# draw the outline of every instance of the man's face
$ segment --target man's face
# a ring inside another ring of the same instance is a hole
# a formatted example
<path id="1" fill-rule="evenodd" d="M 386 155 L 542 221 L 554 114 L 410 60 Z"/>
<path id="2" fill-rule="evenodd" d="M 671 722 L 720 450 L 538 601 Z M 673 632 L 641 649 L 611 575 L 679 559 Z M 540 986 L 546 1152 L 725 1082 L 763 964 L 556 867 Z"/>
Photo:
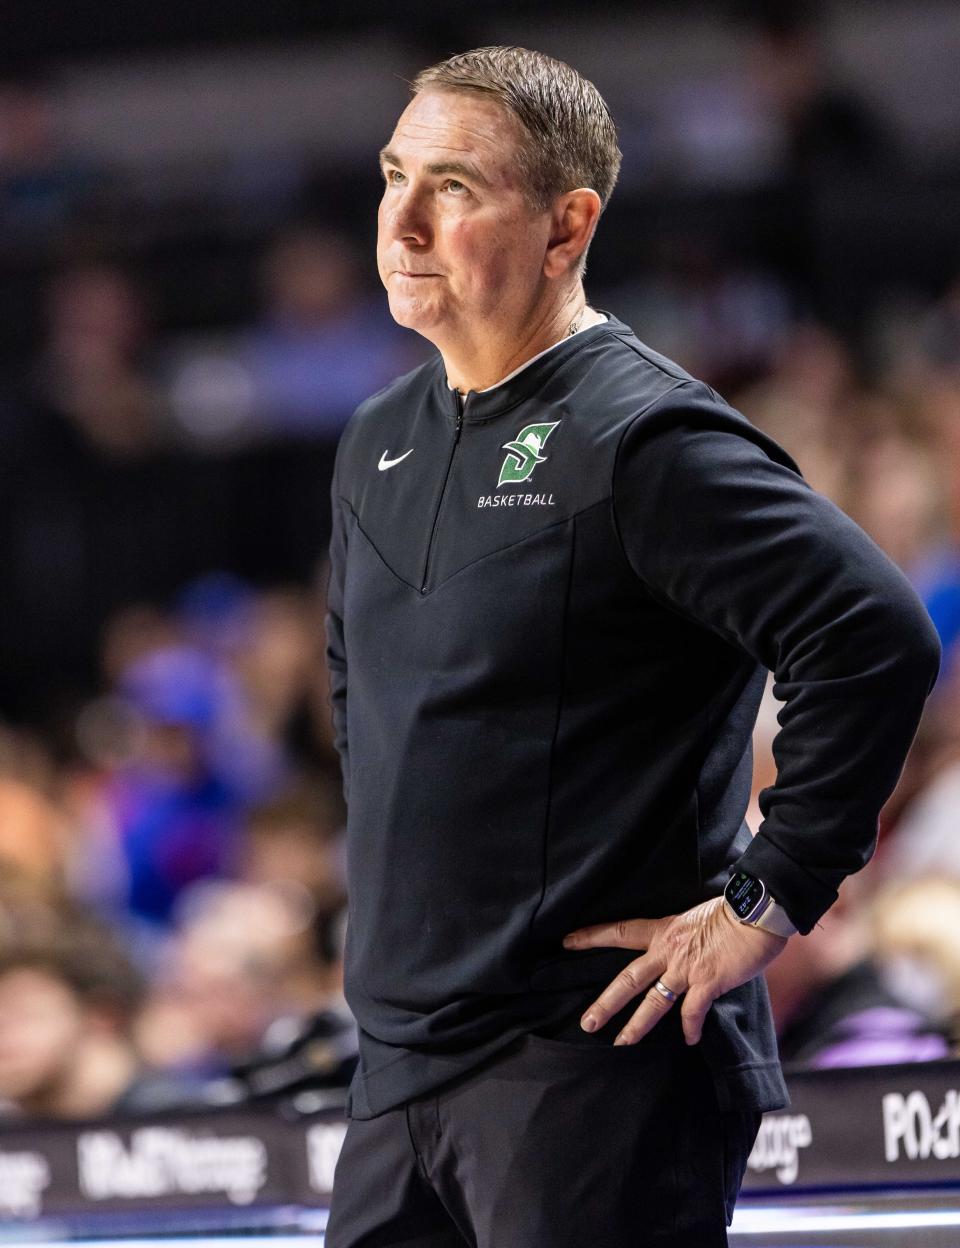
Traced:
<path id="1" fill-rule="evenodd" d="M 500 103 L 471 92 L 426 90 L 414 97 L 401 116 L 380 160 L 386 184 L 378 215 L 378 265 L 394 319 L 438 344 L 472 340 L 487 324 L 518 325 L 536 301 L 543 279 L 543 261 L 551 226 L 550 213 L 533 209 L 517 158 L 522 134 L 519 122 Z"/>

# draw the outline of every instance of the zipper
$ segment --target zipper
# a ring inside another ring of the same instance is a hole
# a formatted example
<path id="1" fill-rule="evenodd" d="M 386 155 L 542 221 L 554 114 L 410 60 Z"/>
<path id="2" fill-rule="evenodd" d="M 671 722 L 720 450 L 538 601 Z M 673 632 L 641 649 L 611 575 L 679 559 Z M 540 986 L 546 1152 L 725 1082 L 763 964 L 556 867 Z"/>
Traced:
<path id="1" fill-rule="evenodd" d="M 426 593 L 427 580 L 431 554 L 443 500 L 453 460 L 459 441 L 462 428 L 465 402 L 458 389 L 454 391 L 456 415 L 455 433 L 443 481 L 437 502 L 426 553 L 420 590 L 421 594 Z"/>

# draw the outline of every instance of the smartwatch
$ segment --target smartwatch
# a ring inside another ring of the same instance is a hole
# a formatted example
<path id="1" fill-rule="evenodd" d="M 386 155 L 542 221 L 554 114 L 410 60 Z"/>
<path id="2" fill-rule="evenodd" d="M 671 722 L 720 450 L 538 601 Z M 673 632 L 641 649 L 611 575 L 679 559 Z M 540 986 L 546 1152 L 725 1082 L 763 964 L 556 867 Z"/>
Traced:
<path id="1" fill-rule="evenodd" d="M 731 877 L 724 891 L 725 903 L 739 922 L 788 938 L 797 933 L 798 929 L 791 921 L 783 908 L 773 897 L 762 880 L 743 871 L 737 871 Z"/>

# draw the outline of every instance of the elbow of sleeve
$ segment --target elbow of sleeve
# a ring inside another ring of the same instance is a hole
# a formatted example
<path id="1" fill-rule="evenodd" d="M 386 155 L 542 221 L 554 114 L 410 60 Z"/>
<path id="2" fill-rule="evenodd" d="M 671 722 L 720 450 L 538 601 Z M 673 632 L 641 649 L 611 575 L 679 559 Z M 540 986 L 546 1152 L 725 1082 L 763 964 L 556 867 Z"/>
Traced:
<path id="1" fill-rule="evenodd" d="M 895 687 L 907 697 L 919 694 L 925 698 L 931 691 L 939 674 L 942 655 L 941 641 L 926 608 L 905 581 L 900 586 L 887 584 L 885 593 L 875 595 L 861 642 L 863 651 L 874 656 L 877 663 L 875 674 L 882 674 L 890 692 Z"/>
<path id="2" fill-rule="evenodd" d="M 928 688 L 932 689 L 939 675 L 942 662 L 942 645 L 938 634 L 929 616 L 925 614 L 925 644 L 924 653 L 928 678 Z"/>
<path id="3" fill-rule="evenodd" d="M 921 688 L 925 695 L 932 690 L 940 672 L 942 657 L 942 648 L 939 636 L 926 610 L 918 604 L 918 608 L 911 618 L 911 627 L 901 630 L 902 636 L 900 648 L 901 656 L 900 666 L 905 679 L 911 686 Z"/>

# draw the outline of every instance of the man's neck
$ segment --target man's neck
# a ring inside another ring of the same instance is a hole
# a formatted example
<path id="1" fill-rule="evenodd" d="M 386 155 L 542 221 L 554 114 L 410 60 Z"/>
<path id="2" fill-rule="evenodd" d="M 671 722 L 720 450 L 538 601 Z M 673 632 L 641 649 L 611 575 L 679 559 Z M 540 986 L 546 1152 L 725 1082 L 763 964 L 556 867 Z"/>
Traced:
<path id="1" fill-rule="evenodd" d="M 452 348 L 444 344 L 438 346 L 446 368 L 448 384 L 462 393 L 489 389 L 518 370 L 526 363 L 578 330 L 600 322 L 604 317 L 585 304 L 582 288 L 554 312 L 535 322 L 527 334 L 491 337 L 482 343 L 475 343 L 466 349 L 460 344 Z"/>

